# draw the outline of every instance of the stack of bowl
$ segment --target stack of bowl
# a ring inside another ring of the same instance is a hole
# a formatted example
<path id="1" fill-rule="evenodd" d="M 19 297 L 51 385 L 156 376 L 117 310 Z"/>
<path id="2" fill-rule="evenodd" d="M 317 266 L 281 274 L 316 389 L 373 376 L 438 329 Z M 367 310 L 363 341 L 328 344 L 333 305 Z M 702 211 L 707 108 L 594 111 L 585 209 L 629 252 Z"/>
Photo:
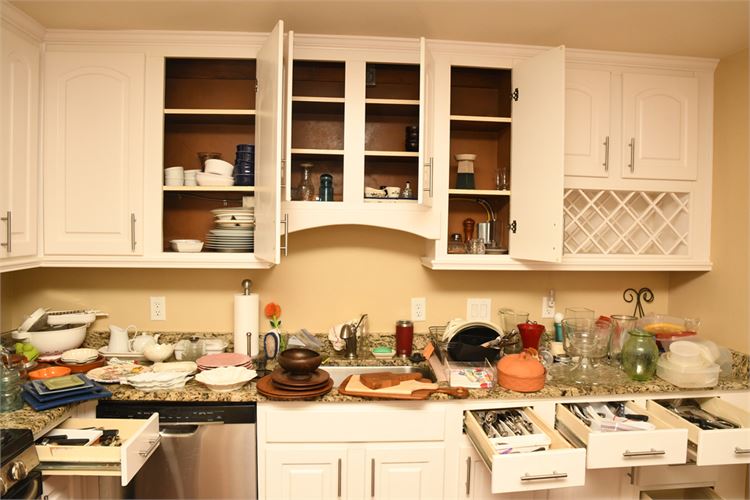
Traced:
<path id="1" fill-rule="evenodd" d="M 197 186 L 197 174 L 202 171 L 199 169 L 193 169 L 189 170 L 184 170 L 184 186 Z"/>
<path id="2" fill-rule="evenodd" d="M 200 186 L 231 186 L 235 183 L 232 175 L 234 167 L 229 163 L 220 159 L 213 158 L 205 161 L 204 166 L 204 172 L 200 172 L 196 174 L 197 184 Z"/>
<path id="3" fill-rule="evenodd" d="M 254 161 L 255 153 L 254 155 L 255 146 L 251 144 L 238 144 L 237 147 L 236 158 L 234 168 L 234 173 L 235 185 L 242 186 L 254 186 Z"/>
<path id="4" fill-rule="evenodd" d="M 185 179 L 184 172 L 184 168 L 181 166 L 173 166 L 171 167 L 165 168 L 164 172 L 165 178 L 165 186 L 180 186 L 184 185 Z"/>

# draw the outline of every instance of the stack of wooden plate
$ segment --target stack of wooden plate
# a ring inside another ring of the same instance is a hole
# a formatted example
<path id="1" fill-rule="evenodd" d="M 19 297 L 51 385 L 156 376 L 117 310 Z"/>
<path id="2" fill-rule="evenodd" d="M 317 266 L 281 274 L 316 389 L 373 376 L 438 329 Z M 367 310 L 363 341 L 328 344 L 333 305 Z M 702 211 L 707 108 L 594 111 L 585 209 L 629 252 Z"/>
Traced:
<path id="1" fill-rule="evenodd" d="M 260 379 L 257 383 L 257 391 L 263 395 L 272 399 L 286 400 L 303 399 L 311 398 L 323 395 L 330 391 L 333 386 L 333 382 L 328 372 L 318 369 L 311 373 L 309 377 L 293 377 L 279 366 L 270 374 Z"/>

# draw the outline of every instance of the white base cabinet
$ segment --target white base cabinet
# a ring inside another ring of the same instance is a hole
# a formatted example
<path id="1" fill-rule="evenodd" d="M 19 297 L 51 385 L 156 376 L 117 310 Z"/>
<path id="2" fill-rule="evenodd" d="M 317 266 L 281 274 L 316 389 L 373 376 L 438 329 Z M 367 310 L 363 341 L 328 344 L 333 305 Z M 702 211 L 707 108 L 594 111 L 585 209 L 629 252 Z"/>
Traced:
<path id="1" fill-rule="evenodd" d="M 282 500 L 291 500 L 299 498 L 315 499 L 348 498 L 348 483 L 345 479 L 348 472 L 346 446 L 304 445 L 275 445 L 268 448 L 265 455 L 266 474 L 263 480 L 266 498 Z"/>

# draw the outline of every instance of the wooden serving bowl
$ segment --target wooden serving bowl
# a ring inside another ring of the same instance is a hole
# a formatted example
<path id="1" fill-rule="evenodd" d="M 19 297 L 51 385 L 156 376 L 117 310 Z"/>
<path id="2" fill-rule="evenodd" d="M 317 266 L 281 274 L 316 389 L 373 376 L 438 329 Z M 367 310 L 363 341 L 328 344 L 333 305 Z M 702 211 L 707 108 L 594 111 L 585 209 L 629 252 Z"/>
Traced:
<path id="1" fill-rule="evenodd" d="M 305 378 L 315 371 L 321 363 L 322 359 L 321 355 L 317 352 L 306 348 L 289 348 L 279 354 L 278 361 L 279 365 L 287 372 L 287 375 L 293 378 Z"/>

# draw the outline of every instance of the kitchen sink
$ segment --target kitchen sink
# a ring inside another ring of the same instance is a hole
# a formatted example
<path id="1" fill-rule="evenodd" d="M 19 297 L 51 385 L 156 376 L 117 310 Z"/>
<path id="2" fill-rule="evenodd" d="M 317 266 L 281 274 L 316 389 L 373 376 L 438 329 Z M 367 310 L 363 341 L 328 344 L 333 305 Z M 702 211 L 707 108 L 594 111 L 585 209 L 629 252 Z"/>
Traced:
<path id="1" fill-rule="evenodd" d="M 328 372 L 333 380 L 335 387 L 338 387 L 343 380 L 350 375 L 357 374 L 362 374 L 379 372 L 408 373 L 414 373 L 419 372 L 426 378 L 434 381 L 435 379 L 429 367 L 425 366 L 321 366 L 320 368 Z"/>

